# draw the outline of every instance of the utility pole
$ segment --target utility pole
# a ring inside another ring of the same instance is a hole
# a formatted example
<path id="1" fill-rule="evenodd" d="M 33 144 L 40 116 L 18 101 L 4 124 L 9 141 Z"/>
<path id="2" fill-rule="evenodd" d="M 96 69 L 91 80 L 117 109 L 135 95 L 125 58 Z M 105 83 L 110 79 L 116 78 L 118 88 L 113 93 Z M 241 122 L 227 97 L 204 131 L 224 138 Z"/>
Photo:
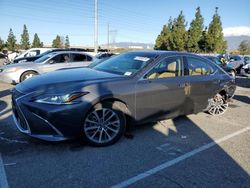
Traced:
<path id="1" fill-rule="evenodd" d="M 95 0 L 95 26 L 94 41 L 94 52 L 97 53 L 98 51 L 98 0 Z"/>
<path id="2" fill-rule="evenodd" d="M 107 49 L 109 52 L 109 37 L 110 33 L 109 28 L 109 24 L 108 22 L 107 29 Z"/>

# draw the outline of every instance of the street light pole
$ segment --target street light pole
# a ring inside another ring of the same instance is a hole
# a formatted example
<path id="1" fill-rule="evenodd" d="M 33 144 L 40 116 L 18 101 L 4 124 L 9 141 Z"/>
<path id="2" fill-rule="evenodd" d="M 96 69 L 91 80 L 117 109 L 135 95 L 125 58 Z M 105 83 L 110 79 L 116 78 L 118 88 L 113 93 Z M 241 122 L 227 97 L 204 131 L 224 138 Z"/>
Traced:
<path id="1" fill-rule="evenodd" d="M 95 25 L 94 40 L 94 50 L 96 54 L 98 51 L 98 0 L 95 0 Z"/>

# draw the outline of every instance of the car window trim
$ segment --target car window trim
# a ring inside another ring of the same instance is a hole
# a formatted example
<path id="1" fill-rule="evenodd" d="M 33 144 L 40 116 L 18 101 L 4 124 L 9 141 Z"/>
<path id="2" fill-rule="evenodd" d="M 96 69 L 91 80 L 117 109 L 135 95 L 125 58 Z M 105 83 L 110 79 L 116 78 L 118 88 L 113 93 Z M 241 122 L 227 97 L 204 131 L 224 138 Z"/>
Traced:
<path id="1" fill-rule="evenodd" d="M 197 57 L 187 54 L 188 55 L 183 55 L 183 58 L 184 62 L 183 60 L 184 66 L 184 75 L 182 75 L 187 77 L 188 76 L 192 77 L 196 76 L 194 77 L 203 76 L 201 77 L 207 76 L 211 76 L 215 75 L 218 71 L 218 68 L 216 68 L 220 66 L 218 65 L 214 65 L 214 63 L 209 61 L 202 57 Z M 203 60 L 203 58 L 205 62 L 203 63 L 208 63 L 209 65 L 210 66 L 216 70 L 211 74 L 207 75 L 193 75 L 193 76 L 189 74 L 189 71 L 187 76 L 186 74 L 185 76 L 185 70 L 188 70 L 188 62 L 187 57 L 195 58 L 199 59 L 199 58 Z"/>
<path id="2" fill-rule="evenodd" d="M 181 64 L 181 68 L 185 68 L 184 67 L 183 55 L 171 55 L 169 56 L 167 55 L 163 57 L 164 58 L 160 60 L 147 70 L 143 75 L 143 76 L 140 77 L 139 81 L 148 80 L 152 80 L 163 79 L 167 79 L 169 78 L 164 78 L 150 79 L 144 78 L 149 72 L 157 66 L 164 60 L 168 58 L 179 57 L 180 57 L 182 61 Z M 180 71 L 182 72 L 182 76 L 172 77 L 168 77 L 171 78 L 175 78 L 184 76 L 184 70 Z"/>

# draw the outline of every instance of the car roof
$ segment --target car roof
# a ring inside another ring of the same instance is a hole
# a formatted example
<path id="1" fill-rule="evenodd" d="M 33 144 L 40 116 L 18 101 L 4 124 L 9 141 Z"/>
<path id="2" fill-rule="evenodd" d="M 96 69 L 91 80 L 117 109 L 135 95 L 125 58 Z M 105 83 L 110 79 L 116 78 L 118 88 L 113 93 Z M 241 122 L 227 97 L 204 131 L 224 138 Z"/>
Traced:
<path id="1" fill-rule="evenodd" d="M 145 54 L 150 54 L 154 55 L 155 53 L 156 57 L 158 55 L 167 55 L 165 56 L 170 55 L 168 56 L 175 55 L 188 55 L 190 56 L 203 57 L 196 54 L 186 52 L 172 51 L 155 50 L 148 50 L 142 51 L 144 50 L 140 50 L 138 51 L 128 51 L 131 53 L 137 53 L 143 55 L 143 54 L 147 55 Z"/>
<path id="2" fill-rule="evenodd" d="M 71 50 L 73 51 L 67 50 L 65 51 L 55 51 L 48 54 L 57 54 L 70 53 L 74 53 L 81 54 L 88 55 L 88 54 L 82 51 L 77 51 Z"/>

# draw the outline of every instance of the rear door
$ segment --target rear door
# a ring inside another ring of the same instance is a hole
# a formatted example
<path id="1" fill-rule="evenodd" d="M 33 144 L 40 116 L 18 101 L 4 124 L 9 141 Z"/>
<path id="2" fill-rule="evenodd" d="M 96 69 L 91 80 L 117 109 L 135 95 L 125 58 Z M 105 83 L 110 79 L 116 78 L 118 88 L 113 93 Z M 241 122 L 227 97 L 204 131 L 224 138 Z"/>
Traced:
<path id="1" fill-rule="evenodd" d="M 181 115 L 184 111 L 183 106 L 185 103 L 186 95 L 185 90 L 186 82 L 184 76 L 182 56 L 176 56 L 174 57 L 169 57 L 165 58 L 152 69 L 141 79 L 137 82 L 136 87 L 136 119 L 140 121 L 153 119 L 158 118 L 163 118 Z"/>
<path id="2" fill-rule="evenodd" d="M 189 104 L 193 109 L 193 113 L 199 112 L 206 108 L 208 103 L 208 99 L 209 99 L 215 95 L 216 91 L 218 91 L 220 87 L 220 81 L 216 75 L 215 74 L 215 67 L 209 62 L 202 58 L 186 55 L 188 56 L 184 56 L 185 75 L 187 83 L 190 85 L 188 98 Z"/>
<path id="3" fill-rule="evenodd" d="M 43 63 L 40 68 L 43 73 L 49 72 L 61 69 L 69 68 L 70 66 L 70 57 L 69 53 L 63 53 L 61 54 L 55 55 L 55 56 L 48 60 L 47 61 L 44 65 Z"/>
<path id="4" fill-rule="evenodd" d="M 76 68 L 85 67 L 89 65 L 92 61 L 92 57 L 88 55 L 84 54 L 76 53 L 72 53 L 71 56 L 71 60 L 69 66 L 71 68 Z"/>

